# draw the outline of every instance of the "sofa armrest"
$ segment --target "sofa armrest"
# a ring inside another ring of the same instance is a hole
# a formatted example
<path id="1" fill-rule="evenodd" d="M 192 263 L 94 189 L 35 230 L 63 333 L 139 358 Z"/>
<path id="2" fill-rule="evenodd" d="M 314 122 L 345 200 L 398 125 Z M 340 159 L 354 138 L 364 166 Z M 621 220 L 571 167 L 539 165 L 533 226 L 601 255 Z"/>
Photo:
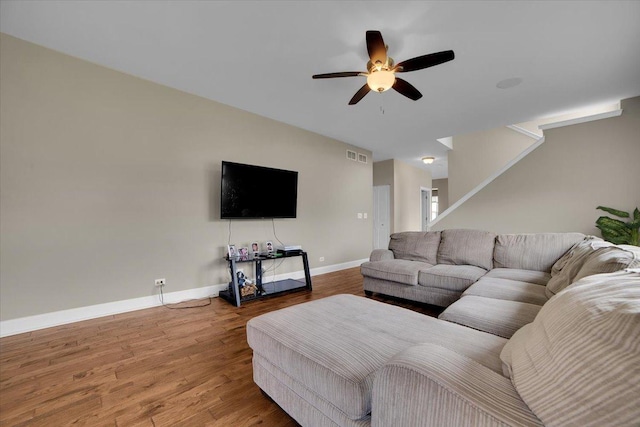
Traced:
<path id="1" fill-rule="evenodd" d="M 396 426 L 457 426 L 542 426 L 541 422 L 530 410 L 520 398 L 509 379 L 471 359 L 440 346 L 431 344 L 421 344 L 410 348 L 396 355 L 385 364 L 376 375 L 372 395 L 372 427 Z"/>
<path id="2" fill-rule="evenodd" d="M 369 259 L 371 262 L 376 261 L 386 260 L 390 260 L 394 259 L 394 255 L 392 251 L 387 249 L 374 249 L 371 254 Z"/>

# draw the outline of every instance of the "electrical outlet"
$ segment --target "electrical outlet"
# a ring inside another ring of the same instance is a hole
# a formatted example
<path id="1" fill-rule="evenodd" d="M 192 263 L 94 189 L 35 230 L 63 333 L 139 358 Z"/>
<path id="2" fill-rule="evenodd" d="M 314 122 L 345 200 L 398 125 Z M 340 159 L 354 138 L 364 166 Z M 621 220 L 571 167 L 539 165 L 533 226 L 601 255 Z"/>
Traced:
<path id="1" fill-rule="evenodd" d="M 159 279 L 155 279 L 155 286 L 157 287 L 161 287 L 165 286 L 166 282 L 166 280 L 165 278 L 161 278 Z"/>
<path id="2" fill-rule="evenodd" d="M 319 262 L 324 262 L 325 261 L 325 257 L 320 257 L 319 260 Z"/>

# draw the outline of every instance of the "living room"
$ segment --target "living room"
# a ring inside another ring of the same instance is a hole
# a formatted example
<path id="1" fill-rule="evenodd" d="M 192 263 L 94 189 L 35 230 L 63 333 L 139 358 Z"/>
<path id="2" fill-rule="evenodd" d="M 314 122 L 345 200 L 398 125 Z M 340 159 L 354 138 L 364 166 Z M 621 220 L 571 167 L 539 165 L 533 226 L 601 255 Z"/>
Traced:
<path id="1" fill-rule="evenodd" d="M 161 84 L 148 77 L 144 55 L 128 72 L 93 59 L 92 54 L 56 48 L 56 36 L 83 39 L 82 13 L 90 14 L 86 24 L 107 13 L 112 19 L 127 12 L 107 3 L 90 5 L 52 2 L 24 4 L 3 1 L 1 36 L 1 164 L 2 278 L 0 287 L 2 336 L 119 312 L 158 305 L 158 292 L 153 279 L 163 277 L 169 302 L 215 295 L 229 280 L 224 254 L 229 243 L 241 246 L 273 240 L 301 244 L 309 254 L 314 275 L 356 267 L 369 257 L 372 247 L 372 195 L 374 162 L 385 157 L 361 144 L 373 130 L 362 128 L 363 140 L 341 140 L 330 122 L 315 121 L 321 107 L 313 104 L 313 96 L 330 95 L 326 101 L 348 122 L 348 109 L 355 109 L 359 122 L 383 124 L 400 101 L 411 104 L 397 93 L 371 94 L 355 107 L 345 104 L 362 82 L 312 81 L 310 74 L 358 66 L 360 59 L 344 64 L 335 55 L 365 55 L 364 31 L 381 28 L 392 50 L 403 42 L 403 32 L 385 23 L 384 17 L 361 20 L 344 32 L 345 45 L 330 42 L 334 35 L 316 34 L 309 49 L 332 58 L 298 70 L 310 96 L 304 104 L 292 106 L 301 122 L 314 124 L 306 128 L 237 108 L 229 100 L 208 99 L 193 87 Z M 576 231 L 595 235 L 596 206 L 605 205 L 631 211 L 640 201 L 635 185 L 640 179 L 637 163 L 640 83 L 636 74 L 629 77 L 628 61 L 637 65 L 638 45 L 637 5 L 627 2 L 595 2 L 594 6 L 562 4 L 557 13 L 606 17 L 607 31 L 589 30 L 579 34 L 592 42 L 619 30 L 626 43 L 607 56 L 623 63 L 598 61 L 598 69 L 585 70 L 585 75 L 606 75 L 612 86 L 581 95 L 555 107 L 534 99 L 515 121 L 484 122 L 485 110 L 468 111 L 460 99 L 448 102 L 430 93 L 414 104 L 432 105 L 418 114 L 440 117 L 442 123 L 465 122 L 459 129 L 442 125 L 435 131 L 440 138 L 503 126 L 598 103 L 621 102 L 621 116 L 545 131 L 545 143 L 434 225 L 433 229 L 472 228 L 504 232 Z M 219 216 L 221 161 L 231 161 L 299 171 L 298 213 L 296 219 L 268 221 L 222 221 Z M 242 77 L 268 89 L 270 77 L 241 59 L 252 53 L 240 51 L 233 57 L 220 57 L 217 66 L 234 68 Z M 494 80 L 486 84 L 498 95 L 486 97 L 486 109 L 504 108 L 521 96 L 515 88 L 500 93 L 494 84 L 526 70 L 514 69 L 496 71 Z M 198 46 L 181 46 L 195 56 L 217 56 L 216 43 L 230 43 L 223 34 Z M 292 87 L 272 87 L 261 93 L 259 103 L 277 108 Z M 80 16 L 49 20 L 55 28 L 38 36 L 35 30 L 59 8 L 62 15 L 75 9 Z M 473 52 L 463 45 L 452 46 L 464 68 L 473 68 Z M 536 75 L 556 91 L 555 77 L 565 84 L 576 76 L 555 76 L 552 70 Z M 358 4 L 351 4 L 344 16 L 324 25 L 329 29 L 347 25 Z M 446 40 L 408 52 L 407 57 L 446 48 Z M 380 138 L 391 151 L 397 129 L 385 127 Z M 297 273 L 301 267 L 291 260 L 281 263 L 276 274 Z M 415 4 L 401 2 L 395 19 L 408 19 Z M 303 5 L 274 3 L 272 13 L 299 8 Z M 454 118 L 437 110 L 444 103 L 448 112 L 457 108 L 467 113 Z M 366 156 L 367 163 L 346 159 L 347 150 Z M 89 48 L 120 58 L 104 44 Z M 171 72 L 191 66 L 181 57 Z M 211 86 L 225 86 L 216 75 L 211 74 Z M 421 169 L 428 177 L 422 185 L 431 187 L 431 170 Z M 516 16 L 540 5 L 534 3 L 523 6 Z M 305 31 L 289 17 L 293 33 Z M 234 6 L 244 11 L 258 6 L 253 3 Z M 384 115 L 374 96 L 384 96 Z M 130 2 L 132 15 L 144 5 Z M 324 8 L 317 2 L 304 16 Z M 163 53 L 161 46 L 151 45 L 142 48 Z M 432 11 L 446 12 L 442 5 L 431 4 Z M 275 67 L 295 67 L 293 63 L 278 63 Z M 124 27 L 136 25 L 133 19 L 120 24 Z M 447 74 L 446 70 L 425 79 L 429 80 Z M 14 29 L 13 22 L 22 22 L 25 27 Z M 464 12 L 464 5 L 457 4 L 454 11 Z M 469 33 L 468 38 L 489 36 Z M 507 6 L 491 3 L 489 9 Z M 359 220 L 358 213 L 370 214 Z"/>

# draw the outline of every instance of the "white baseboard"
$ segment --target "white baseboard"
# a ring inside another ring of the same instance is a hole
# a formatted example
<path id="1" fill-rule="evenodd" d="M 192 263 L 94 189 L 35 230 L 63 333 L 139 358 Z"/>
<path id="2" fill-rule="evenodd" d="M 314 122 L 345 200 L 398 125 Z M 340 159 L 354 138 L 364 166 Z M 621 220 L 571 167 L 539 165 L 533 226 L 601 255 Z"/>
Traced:
<path id="1" fill-rule="evenodd" d="M 66 324 L 132 311 L 160 306 L 159 295 L 155 295 L 88 306 L 13 319 L 0 321 L 0 338 Z M 217 297 L 221 290 L 227 289 L 227 283 L 167 293 L 163 293 L 165 303 L 174 303 L 187 300 Z M 323 267 L 314 268 L 310 270 L 312 276 L 359 266 L 368 259 L 364 259 Z M 287 278 L 300 279 L 304 278 L 304 270 L 275 275 L 265 274 L 263 281 L 280 280 Z"/>

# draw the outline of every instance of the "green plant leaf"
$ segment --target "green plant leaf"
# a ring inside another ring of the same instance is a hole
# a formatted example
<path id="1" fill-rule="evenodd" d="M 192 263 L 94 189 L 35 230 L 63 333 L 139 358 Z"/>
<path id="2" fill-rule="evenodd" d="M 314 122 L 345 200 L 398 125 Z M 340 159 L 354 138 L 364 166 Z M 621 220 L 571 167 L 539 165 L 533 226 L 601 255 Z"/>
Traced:
<path id="1" fill-rule="evenodd" d="M 604 239 L 615 244 L 628 244 L 632 238 L 633 231 L 627 228 L 627 224 L 619 220 L 618 220 L 603 216 L 596 221 L 596 227 L 600 229 Z"/>
<path id="2" fill-rule="evenodd" d="M 602 231 L 603 236 L 607 241 L 607 237 L 623 237 L 628 238 L 631 234 L 631 230 L 625 229 L 613 229 L 604 227 L 596 226 L 598 228 Z"/>
<path id="3" fill-rule="evenodd" d="M 624 244 L 639 245 L 640 223 L 640 211 L 637 206 L 633 212 L 633 219 L 626 223 L 620 220 L 604 216 L 599 217 L 596 221 L 596 227 L 601 230 L 602 236 L 604 239 L 615 244 Z M 619 217 L 624 218 L 631 217 L 628 212 L 601 206 L 599 206 L 595 209 L 599 209 Z"/>
<path id="4" fill-rule="evenodd" d="M 611 208 L 600 206 L 599 205 L 596 209 L 602 210 L 606 212 L 619 217 L 626 218 L 630 217 L 630 213 L 612 208 Z"/>
<path id="5" fill-rule="evenodd" d="M 631 230 L 640 228 L 640 219 L 638 219 L 631 222 L 625 224 L 627 228 L 631 229 L 633 229 Z"/>
<path id="6" fill-rule="evenodd" d="M 619 220 L 604 216 L 600 216 L 596 221 L 596 225 L 601 227 L 597 228 L 604 228 L 614 230 L 627 231 L 626 223 L 620 220 Z"/>

